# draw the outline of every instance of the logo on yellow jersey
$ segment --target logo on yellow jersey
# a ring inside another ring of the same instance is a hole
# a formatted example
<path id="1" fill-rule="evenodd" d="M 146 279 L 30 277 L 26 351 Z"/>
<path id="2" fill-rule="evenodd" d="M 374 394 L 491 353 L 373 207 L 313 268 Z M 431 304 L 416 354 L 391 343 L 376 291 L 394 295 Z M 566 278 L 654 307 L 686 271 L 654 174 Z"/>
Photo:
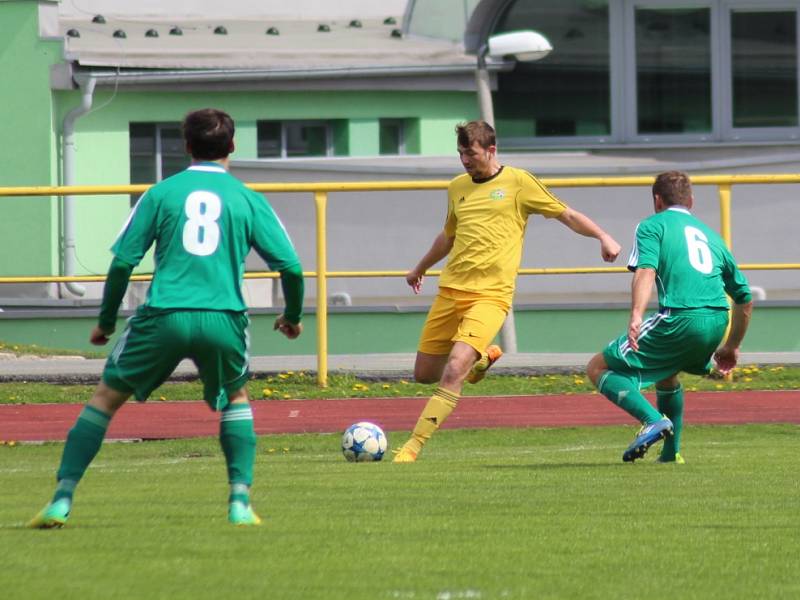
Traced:
<path id="1" fill-rule="evenodd" d="M 505 193 L 504 190 L 500 189 L 495 189 L 490 192 L 489 197 L 493 200 L 501 200 L 505 197 Z"/>

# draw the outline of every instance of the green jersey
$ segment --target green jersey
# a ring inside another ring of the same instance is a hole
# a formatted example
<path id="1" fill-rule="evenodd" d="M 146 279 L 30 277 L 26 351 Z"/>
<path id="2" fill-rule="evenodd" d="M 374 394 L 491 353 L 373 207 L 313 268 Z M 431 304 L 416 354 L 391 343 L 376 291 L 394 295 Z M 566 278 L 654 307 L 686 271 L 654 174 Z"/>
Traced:
<path id="1" fill-rule="evenodd" d="M 750 302 L 751 296 L 747 281 L 737 266 L 734 259 L 719 235 L 695 217 L 685 207 L 673 206 L 644 220 L 637 226 L 633 248 L 628 263 L 628 268 L 633 271 L 639 268 L 651 268 L 655 270 L 659 304 L 660 308 L 728 308 L 725 292 L 738 304 Z"/>
<path id="2" fill-rule="evenodd" d="M 118 259 L 135 267 L 155 241 L 155 269 L 145 302 L 140 310 L 157 312 L 179 309 L 197 309 L 227 311 L 243 311 L 247 309 L 241 290 L 247 254 L 253 247 L 273 271 L 283 271 L 299 265 L 299 258 L 283 225 L 264 197 L 248 188 L 217 163 L 199 163 L 153 186 L 138 201 L 111 250 Z"/>

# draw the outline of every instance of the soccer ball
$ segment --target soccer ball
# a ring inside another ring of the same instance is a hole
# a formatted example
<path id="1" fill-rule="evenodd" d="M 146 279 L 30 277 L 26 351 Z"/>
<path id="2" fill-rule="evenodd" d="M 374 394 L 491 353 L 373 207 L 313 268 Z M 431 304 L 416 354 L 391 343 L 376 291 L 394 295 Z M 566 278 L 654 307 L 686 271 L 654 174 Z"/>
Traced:
<path id="1" fill-rule="evenodd" d="M 346 459 L 351 462 L 357 462 L 380 461 L 388 448 L 388 440 L 382 429 L 378 426 L 369 422 L 357 422 L 346 429 L 342 438 L 342 451 Z"/>

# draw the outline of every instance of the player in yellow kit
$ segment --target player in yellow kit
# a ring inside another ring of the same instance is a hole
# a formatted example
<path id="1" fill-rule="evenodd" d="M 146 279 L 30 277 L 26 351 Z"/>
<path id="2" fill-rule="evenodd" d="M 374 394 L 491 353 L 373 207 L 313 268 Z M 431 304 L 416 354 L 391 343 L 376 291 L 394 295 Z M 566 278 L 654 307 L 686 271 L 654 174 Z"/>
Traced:
<path id="1" fill-rule="evenodd" d="M 421 334 L 414 370 L 415 379 L 422 383 L 440 383 L 420 415 L 410 438 L 396 453 L 394 462 L 414 462 L 426 442 L 457 405 L 464 380 L 476 383 L 482 379 L 486 371 L 502 354 L 501 348 L 490 344 L 499 331 L 511 305 L 528 217 L 533 214 L 556 219 L 577 233 L 600 240 L 602 258 L 609 262 L 615 260 L 621 249 L 616 241 L 585 215 L 567 206 L 552 194 L 528 171 L 499 164 L 494 129 L 482 120 L 456 126 L 458 153 L 466 173 L 452 180 L 448 189 L 448 210 L 444 228 L 435 239 L 430 249 L 405 277 L 415 293 L 419 293 L 426 271 L 443 258 L 449 258 L 440 278 L 438 294 L 432 305 Z"/>

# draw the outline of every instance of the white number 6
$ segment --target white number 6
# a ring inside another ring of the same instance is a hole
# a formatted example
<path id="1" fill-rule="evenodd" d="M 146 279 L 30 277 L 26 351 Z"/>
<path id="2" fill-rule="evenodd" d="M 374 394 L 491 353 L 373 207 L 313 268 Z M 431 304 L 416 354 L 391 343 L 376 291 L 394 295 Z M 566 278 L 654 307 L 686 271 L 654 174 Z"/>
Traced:
<path id="1" fill-rule="evenodd" d="M 184 209 L 188 219 L 183 228 L 183 246 L 189 253 L 200 256 L 208 256 L 215 251 L 219 243 L 220 231 L 217 221 L 221 213 L 221 201 L 217 195 L 207 191 L 194 191 L 187 197 Z"/>
<path id="2" fill-rule="evenodd" d="M 689 260 L 693 268 L 702 273 L 707 274 L 711 273 L 713 266 L 713 262 L 706 235 L 700 230 L 691 226 L 687 226 L 684 230 L 687 246 Z"/>

